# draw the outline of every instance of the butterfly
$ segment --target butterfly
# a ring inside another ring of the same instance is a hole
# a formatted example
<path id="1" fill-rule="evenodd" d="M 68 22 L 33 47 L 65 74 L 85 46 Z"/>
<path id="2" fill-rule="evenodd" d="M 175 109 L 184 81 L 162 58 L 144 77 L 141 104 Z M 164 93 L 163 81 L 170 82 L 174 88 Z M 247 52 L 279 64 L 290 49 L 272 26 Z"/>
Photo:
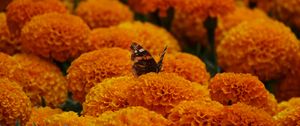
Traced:
<path id="1" fill-rule="evenodd" d="M 137 76 L 138 76 L 151 72 L 155 72 L 157 73 L 161 71 L 163 59 L 167 49 L 167 45 L 164 49 L 161 55 L 160 54 L 160 59 L 156 64 L 156 62 L 149 52 L 146 50 L 140 45 L 134 42 L 133 42 L 130 47 L 131 49 L 131 59 L 134 63 L 132 67 L 134 75 Z"/>

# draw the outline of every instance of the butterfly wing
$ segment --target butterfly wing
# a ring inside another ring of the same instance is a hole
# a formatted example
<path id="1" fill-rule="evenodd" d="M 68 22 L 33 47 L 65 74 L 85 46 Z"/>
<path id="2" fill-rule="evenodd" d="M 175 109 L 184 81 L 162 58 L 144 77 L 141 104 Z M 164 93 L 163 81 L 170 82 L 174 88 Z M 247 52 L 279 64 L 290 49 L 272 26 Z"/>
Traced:
<path id="1" fill-rule="evenodd" d="M 131 59 L 134 63 L 132 68 L 135 75 L 138 76 L 151 72 L 157 72 L 157 66 L 158 66 L 156 62 L 149 52 L 146 50 L 141 46 L 136 43 L 132 43 L 131 48 L 130 46 L 132 54 L 131 55 Z"/>
<path id="2" fill-rule="evenodd" d="M 161 55 L 160 54 L 160 59 L 158 63 L 157 64 L 157 71 L 158 73 L 161 69 L 162 68 L 162 64 L 164 57 L 165 54 L 167 49 L 167 46 L 166 46 L 163 51 Z"/>

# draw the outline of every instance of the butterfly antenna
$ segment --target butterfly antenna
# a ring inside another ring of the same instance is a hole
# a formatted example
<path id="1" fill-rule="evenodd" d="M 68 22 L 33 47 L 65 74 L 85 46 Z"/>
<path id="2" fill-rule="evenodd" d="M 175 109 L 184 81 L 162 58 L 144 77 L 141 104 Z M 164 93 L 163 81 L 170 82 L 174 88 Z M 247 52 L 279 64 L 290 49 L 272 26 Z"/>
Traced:
<path id="1" fill-rule="evenodd" d="M 162 64 L 164 57 L 165 54 L 167 49 L 167 46 L 166 46 L 163 51 L 161 55 L 160 54 L 160 59 L 158 63 L 157 62 L 158 67 L 157 72 L 159 72 L 161 70 L 162 66 Z"/>

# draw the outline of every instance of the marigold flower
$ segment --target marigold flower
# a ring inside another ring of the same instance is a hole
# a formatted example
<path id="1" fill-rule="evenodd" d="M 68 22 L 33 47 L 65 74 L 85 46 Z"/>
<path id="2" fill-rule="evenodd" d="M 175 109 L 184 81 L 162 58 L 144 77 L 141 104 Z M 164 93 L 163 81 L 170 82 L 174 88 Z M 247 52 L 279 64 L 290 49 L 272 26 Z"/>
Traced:
<path id="1" fill-rule="evenodd" d="M 184 77 L 184 78 L 193 82 L 197 82 L 201 84 L 206 84 L 210 78 L 210 76 L 206 69 L 206 67 L 202 60 L 197 57 L 193 55 L 186 53 L 172 53 L 174 54 L 170 54 L 166 55 L 163 61 L 163 71 L 165 72 L 172 73 L 176 73 L 180 76 Z"/>
<path id="2" fill-rule="evenodd" d="M 254 125 L 267 126 L 271 126 L 275 125 L 275 123 L 271 115 L 270 115 L 261 109 L 251 106 L 242 103 L 238 103 L 231 106 L 228 106 L 223 109 L 223 113 L 219 115 L 218 119 L 220 120 L 221 125 L 227 125 L 225 126 L 232 125 L 237 126 Z"/>
<path id="3" fill-rule="evenodd" d="M 13 57 L 21 66 L 24 71 L 29 73 L 30 84 L 20 84 L 23 88 L 23 89 L 30 99 L 32 103 L 33 106 L 41 106 L 42 101 L 42 97 L 43 97 L 45 101 L 47 106 L 56 107 L 58 107 L 66 100 L 67 96 L 67 82 L 59 68 L 50 62 L 33 55 L 27 54 L 17 54 L 13 56 Z"/>
<path id="4" fill-rule="evenodd" d="M 16 46 L 16 42 L 12 37 L 8 28 L 6 21 L 6 14 L 4 13 L 0 13 L 0 52 L 2 52 L 12 55 L 10 54 L 14 54 L 17 50 Z"/>
<path id="5" fill-rule="evenodd" d="M 7 78 L 11 80 L 12 81 L 14 81 L 21 85 L 30 84 L 29 76 L 22 68 L 20 64 L 11 57 L 8 55 L 0 52 L 0 78 Z"/>
<path id="6" fill-rule="evenodd" d="M 224 105 L 230 105 L 239 102 L 245 103 L 245 104 L 253 106 L 264 109 L 267 112 L 271 114 L 275 114 L 277 110 L 276 108 L 277 106 L 277 102 L 272 95 L 271 97 L 269 93 L 265 88 L 264 85 L 260 80 L 259 82 L 258 78 L 249 74 L 245 74 L 225 73 L 220 73 L 222 74 L 217 74 L 211 81 L 208 88 L 210 89 L 210 95 L 212 99 L 218 101 Z"/>
<path id="7" fill-rule="evenodd" d="M 167 14 L 167 10 L 172 6 L 171 1 L 173 0 L 128 0 L 128 3 L 131 8 L 135 11 L 139 13 L 144 14 L 152 13 L 158 11 L 160 17 L 165 17 Z"/>
<path id="8" fill-rule="evenodd" d="M 108 111 L 104 113 L 97 118 L 97 124 L 100 124 L 106 126 L 118 126 L 122 125 L 133 126 L 140 126 L 144 125 L 151 126 L 167 126 L 171 123 L 161 115 L 152 111 L 149 111 L 148 109 L 138 106 L 136 107 L 132 107 L 124 108 L 114 112 L 110 111 Z"/>
<path id="9" fill-rule="evenodd" d="M 300 8 L 299 10 L 300 2 L 299 0 L 291 0 L 287 1 L 283 0 L 274 0 L 276 1 L 271 3 L 275 3 L 274 12 L 277 18 L 279 18 L 279 20 L 281 20 L 290 25 L 293 26 L 298 27 L 296 28 L 300 29 L 300 19 L 298 15 L 300 14 Z"/>
<path id="10" fill-rule="evenodd" d="M 171 110 L 170 114 L 168 115 L 168 119 L 174 123 L 171 124 L 175 126 L 184 125 L 219 125 L 219 123 L 217 119 L 218 115 L 222 112 L 223 108 L 224 108 L 223 105 L 215 101 L 204 101 L 200 100 L 202 101 L 183 101 L 172 109 Z"/>
<path id="11" fill-rule="evenodd" d="M 284 110 L 280 112 L 276 115 L 273 117 L 276 123 L 276 125 L 281 126 L 293 126 L 300 125 L 300 106 L 295 106 L 297 107 L 291 107 L 287 108 Z"/>
<path id="12" fill-rule="evenodd" d="M 116 0 L 90 0 L 86 1 L 80 2 L 76 10 L 76 14 L 82 18 L 90 27 L 90 28 L 107 27 L 116 25 L 122 22 L 128 21 L 132 21 L 133 19 L 133 14 L 127 6 Z"/>
<path id="13" fill-rule="evenodd" d="M 73 61 L 67 72 L 68 73 L 67 77 L 68 85 L 69 90 L 73 93 L 73 97 L 77 100 L 81 102 L 85 101 L 85 96 L 93 86 L 107 78 L 116 77 L 124 75 L 131 75 L 131 67 L 130 52 L 126 50 L 118 48 L 102 48 L 102 49 L 86 53 L 81 55 L 80 57 Z"/>
<path id="14" fill-rule="evenodd" d="M 10 3 L 7 7 L 7 23 L 9 27 L 10 32 L 16 37 L 17 37 L 20 35 L 22 27 L 28 22 L 30 21 L 32 17 L 43 14 L 53 12 L 62 13 L 66 13 L 67 11 L 66 7 L 58 0 L 14 0 L 14 1 Z"/>
<path id="15" fill-rule="evenodd" d="M 175 74 L 169 73 L 150 73 L 143 75 L 139 76 L 137 83 L 130 87 L 128 91 L 129 95 L 128 96 L 128 102 L 130 106 L 142 106 L 165 116 L 170 110 L 180 102 L 184 100 L 193 100 L 200 99 L 208 97 L 207 89 L 203 88 L 195 87 L 197 86 L 201 86 L 197 83 L 193 83 Z"/>
<path id="16" fill-rule="evenodd" d="M 203 23 L 205 19 L 202 19 L 202 17 L 196 18 L 187 14 L 180 12 L 175 12 L 173 22 L 172 20 L 171 30 L 175 37 L 181 41 L 179 42 L 183 42 L 187 44 L 194 45 L 200 42 L 201 44 L 202 45 L 207 46 L 208 42 L 207 35 L 207 31 L 204 26 Z"/>
<path id="17" fill-rule="evenodd" d="M 279 113 L 280 112 L 288 108 L 300 107 L 300 97 L 294 97 L 292 98 L 287 101 L 283 101 L 278 104 L 279 109 Z"/>
<path id="18" fill-rule="evenodd" d="M 96 118 L 94 117 L 80 117 L 74 112 L 64 112 L 62 113 L 53 115 L 45 119 L 44 120 L 44 124 L 47 126 L 94 126 L 96 122 Z"/>
<path id="19" fill-rule="evenodd" d="M 92 30 L 88 38 L 88 41 L 90 46 L 89 50 L 95 50 L 100 49 L 106 47 L 110 48 L 111 47 L 117 47 L 125 49 L 130 50 L 130 46 L 132 42 L 138 42 L 139 40 L 137 35 L 134 31 L 127 29 L 115 27 L 110 27 L 108 28 L 97 28 Z"/>
<path id="20" fill-rule="evenodd" d="M 105 80 L 91 88 L 89 92 L 86 96 L 86 100 L 83 104 L 83 114 L 86 115 L 98 117 L 101 114 L 106 111 L 114 111 L 118 110 L 122 108 L 126 108 L 128 105 L 127 99 L 128 95 L 128 91 L 130 86 L 134 85 L 135 81 L 135 79 L 131 76 L 123 76 L 125 77 L 110 78 Z"/>
<path id="21" fill-rule="evenodd" d="M 287 73 L 293 68 L 292 63 L 299 48 L 298 40 L 288 27 L 284 26 L 282 23 L 268 19 L 257 20 L 248 22 L 244 22 L 235 27 L 231 29 L 225 37 L 217 47 L 218 62 L 225 72 L 233 72 L 250 73 L 259 77 L 260 80 L 265 81 L 282 78 Z"/>
<path id="22" fill-rule="evenodd" d="M 233 0 L 209 0 L 211 1 L 203 0 L 183 0 L 185 1 L 179 0 L 174 0 L 173 5 L 174 3 L 174 9 L 175 7 L 176 11 L 183 12 L 186 14 L 190 14 L 196 17 L 201 17 L 205 20 L 208 16 L 213 17 L 222 16 L 220 15 L 225 15 L 230 12 L 234 10 L 235 6 L 235 1 Z"/>
<path id="23" fill-rule="evenodd" d="M 37 107 L 39 108 L 34 107 L 32 110 L 31 116 L 29 121 L 27 122 L 26 126 L 35 126 L 33 125 L 37 126 L 39 126 L 37 125 L 42 126 L 46 125 L 44 121 L 47 118 L 53 115 L 57 114 L 62 113 L 62 110 L 58 109 L 53 109 L 49 107 Z"/>
<path id="24" fill-rule="evenodd" d="M 267 19 L 268 17 L 264 11 L 257 9 L 250 9 L 246 7 L 240 6 L 242 7 L 237 7 L 234 12 L 228 14 L 224 16 L 221 16 L 218 21 L 218 25 L 216 31 L 216 44 L 217 46 L 224 37 L 228 31 L 232 28 L 245 21 L 251 21 L 259 19 Z"/>
<path id="25" fill-rule="evenodd" d="M 29 120 L 31 112 L 31 104 L 29 99 L 24 92 L 23 92 L 21 87 L 16 83 L 6 78 L 0 78 L 0 104 L 0 125 L 15 125 L 16 122 L 19 121 L 21 125 L 25 125 L 28 120 Z"/>
<path id="26" fill-rule="evenodd" d="M 144 23 L 136 21 L 137 22 L 128 22 L 122 23 L 116 27 L 132 30 L 138 36 L 137 43 L 141 44 L 144 48 L 148 50 L 152 55 L 159 55 L 165 47 L 166 46 L 168 46 L 167 52 L 170 53 L 177 52 L 181 50 L 177 40 L 172 36 L 169 32 L 162 28 L 154 25 L 150 23 Z"/>
<path id="27" fill-rule="evenodd" d="M 75 58 L 79 56 L 79 55 L 87 50 L 87 44 L 86 40 L 90 31 L 89 27 L 78 17 L 72 15 L 55 13 L 49 13 L 47 14 L 41 15 L 33 17 L 30 22 L 29 22 L 23 27 L 21 36 L 20 40 L 21 42 L 22 50 L 33 53 L 40 56 L 47 58 L 52 58 L 56 60 L 61 62 Z"/>
<path id="28" fill-rule="evenodd" d="M 225 15 L 235 10 L 235 5 L 234 0 L 208 0 L 210 1 L 204 0 L 174 0 L 175 8 L 175 14 L 174 19 L 172 23 L 172 31 L 175 35 L 176 37 L 185 42 L 191 44 L 200 43 L 205 46 L 208 44 L 207 36 L 207 32 L 203 24 L 206 19 L 210 16 L 211 17 L 216 17 Z"/>

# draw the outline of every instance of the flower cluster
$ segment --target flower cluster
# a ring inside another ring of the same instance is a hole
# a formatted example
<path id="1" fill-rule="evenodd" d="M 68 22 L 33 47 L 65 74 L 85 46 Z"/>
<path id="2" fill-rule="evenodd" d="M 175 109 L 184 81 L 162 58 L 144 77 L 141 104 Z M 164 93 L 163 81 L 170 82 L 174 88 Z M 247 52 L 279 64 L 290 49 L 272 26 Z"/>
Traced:
<path id="1" fill-rule="evenodd" d="M 82 18 L 90 27 L 90 28 L 107 27 L 119 24 L 120 23 L 126 21 L 132 21 L 133 19 L 133 14 L 126 5 L 124 5 L 118 1 L 116 0 L 88 0 L 80 3 L 76 10 L 76 14 Z"/>

